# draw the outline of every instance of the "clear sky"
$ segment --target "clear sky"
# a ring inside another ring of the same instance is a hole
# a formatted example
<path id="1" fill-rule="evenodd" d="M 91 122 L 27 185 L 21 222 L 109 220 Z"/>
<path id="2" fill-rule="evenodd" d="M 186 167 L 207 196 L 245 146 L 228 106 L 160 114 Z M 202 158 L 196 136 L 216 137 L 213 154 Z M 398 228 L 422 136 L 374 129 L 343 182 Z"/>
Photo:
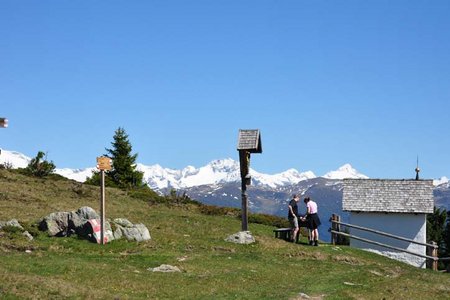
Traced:
<path id="1" fill-rule="evenodd" d="M 57 167 L 82 168 L 95 165 L 95 158 L 105 153 L 104 148 L 110 146 L 115 129 L 124 126 L 140 162 L 147 165 L 158 164 L 171 168 L 182 168 L 188 165 L 199 167 L 215 159 L 231 157 L 238 160 L 237 145 L 238 129 L 261 129 L 263 153 L 252 155 L 252 167 L 260 172 L 277 173 L 293 167 L 300 171 L 312 170 L 319 176 L 346 163 L 372 178 L 412 178 L 418 154 L 424 178 L 450 177 L 450 1 L 377 0 L 313 1 L 218 0 L 190 1 L 79 1 L 75 0 L 33 1 L 1 0 L 0 5 L 0 116 L 9 118 L 9 128 L 0 129 L 0 147 L 33 156 L 40 150 L 46 151 Z"/>

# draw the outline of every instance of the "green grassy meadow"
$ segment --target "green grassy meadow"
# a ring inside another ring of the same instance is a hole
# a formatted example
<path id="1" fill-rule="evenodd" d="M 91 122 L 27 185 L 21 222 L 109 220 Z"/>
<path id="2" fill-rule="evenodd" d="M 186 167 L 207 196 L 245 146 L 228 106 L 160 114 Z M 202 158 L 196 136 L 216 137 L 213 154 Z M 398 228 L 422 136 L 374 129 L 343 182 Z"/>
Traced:
<path id="1" fill-rule="evenodd" d="M 272 226 L 249 224 L 250 229 L 258 242 L 250 245 L 239 245 L 223 241 L 227 236 L 240 230 L 240 220 L 229 216 L 213 216 L 200 213 L 198 206 L 190 204 L 176 205 L 156 204 L 130 197 L 126 192 L 116 189 L 106 189 L 106 218 L 127 218 L 134 223 L 143 223 L 149 228 L 152 241 L 140 243 L 121 240 L 105 245 L 97 245 L 75 237 L 63 238 L 50 238 L 44 233 L 39 233 L 34 225 L 38 220 L 52 212 L 74 210 L 86 205 L 99 210 L 99 189 L 55 176 L 47 179 L 32 178 L 7 170 L 0 170 L 0 220 L 5 221 L 15 218 L 36 237 L 30 242 L 18 232 L 10 230 L 0 231 L 0 299 L 302 299 L 299 295 L 303 293 L 314 299 L 450 299 L 450 275 L 412 267 L 374 254 L 343 246 L 338 247 L 323 243 L 318 247 L 308 247 L 303 239 L 301 244 L 294 244 L 273 238 Z M 162 264 L 169 264 L 180 268 L 182 273 L 155 273 L 147 270 Z"/>

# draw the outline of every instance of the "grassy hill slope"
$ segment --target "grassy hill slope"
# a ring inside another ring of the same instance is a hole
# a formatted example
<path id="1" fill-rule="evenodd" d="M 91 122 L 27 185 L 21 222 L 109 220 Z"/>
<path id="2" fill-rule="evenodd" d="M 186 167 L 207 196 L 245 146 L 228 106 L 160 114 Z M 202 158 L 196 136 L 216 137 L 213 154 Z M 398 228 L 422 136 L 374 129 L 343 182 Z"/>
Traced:
<path id="1" fill-rule="evenodd" d="M 347 247 L 339 247 L 323 244 L 319 247 L 293 244 L 272 238 L 272 227 L 250 223 L 250 229 L 257 239 L 257 243 L 250 245 L 237 245 L 225 242 L 224 238 L 240 230 L 240 222 L 236 218 L 224 216 L 211 216 L 200 213 L 198 206 L 153 204 L 128 196 L 126 192 L 114 189 L 106 189 L 107 218 L 125 217 L 134 223 L 144 223 L 150 231 L 153 240 L 143 243 L 118 241 L 102 246 L 72 237 L 68 238 L 51 238 L 37 232 L 32 224 L 53 211 L 70 211 L 86 205 L 99 209 L 99 191 L 97 187 L 87 186 L 57 177 L 45 179 L 30 178 L 8 170 L 0 170 L 0 220 L 4 221 L 16 218 L 37 236 L 31 243 L 18 233 L 10 231 L 0 231 L 0 299 L 27 298 L 128 299 L 300 299 L 299 292 L 316 299 L 441 299 L 450 298 L 450 275 L 419 269 L 370 253 Z M 163 264 L 178 266 L 183 273 L 154 273 L 146 270 Z"/>

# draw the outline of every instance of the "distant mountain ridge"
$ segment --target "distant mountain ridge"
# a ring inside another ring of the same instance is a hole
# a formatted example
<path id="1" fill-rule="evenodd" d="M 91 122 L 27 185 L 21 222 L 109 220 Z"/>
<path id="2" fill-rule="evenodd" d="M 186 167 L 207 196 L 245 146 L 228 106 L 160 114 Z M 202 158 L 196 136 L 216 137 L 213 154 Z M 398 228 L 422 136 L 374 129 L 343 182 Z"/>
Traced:
<path id="1" fill-rule="evenodd" d="M 230 182 L 235 182 L 240 180 L 240 169 L 239 162 L 229 158 L 223 159 L 215 160 L 204 166 L 199 168 L 189 166 L 181 170 L 176 170 L 165 168 L 158 165 L 150 166 L 146 166 L 139 163 L 136 168 L 144 173 L 144 179 L 151 188 L 155 190 L 161 190 L 169 188 L 180 189 L 211 184 L 218 184 Z M 310 171 L 301 173 L 294 169 L 290 169 L 284 172 L 272 175 L 260 173 L 250 168 L 250 173 L 252 177 L 252 183 L 256 186 L 264 186 L 272 188 L 276 188 L 296 183 L 300 181 L 317 177 Z"/>
<path id="2" fill-rule="evenodd" d="M 188 166 L 180 170 L 165 168 L 159 165 L 148 166 L 140 163 L 137 164 L 137 169 L 143 172 L 145 181 L 153 190 L 160 191 L 170 189 L 184 189 L 198 186 L 240 181 L 240 171 L 239 163 L 231 158 L 214 160 L 202 167 L 196 168 L 192 166 Z M 311 171 L 300 172 L 292 168 L 280 173 L 274 174 L 266 174 L 258 172 L 254 169 L 250 169 L 250 173 L 252 177 L 252 185 L 272 189 L 277 189 L 288 186 L 294 185 L 302 181 L 316 178 L 320 178 Z M 1 150 L 0 157 L 0 164 L 8 163 L 14 168 L 23 168 L 27 166 L 31 158 L 21 153 L 15 151 Z M 341 180 L 345 178 L 369 178 L 365 175 L 360 173 L 349 164 L 345 164 L 336 170 L 331 171 L 319 177 L 332 180 Z M 58 168 L 54 172 L 63 176 L 83 183 L 88 177 L 92 176 L 92 172 L 97 169 L 93 167 L 80 169 Z M 442 177 L 433 181 L 435 186 L 449 186 L 449 179 L 446 177 Z"/>
<path id="3" fill-rule="evenodd" d="M 329 172 L 322 176 L 318 177 L 311 171 L 299 172 L 293 168 L 280 173 L 271 175 L 260 173 L 251 168 L 252 184 L 248 187 L 249 199 L 249 207 L 252 212 L 265 213 L 281 216 L 287 216 L 287 204 L 293 193 L 310 196 L 318 202 L 320 208 L 319 215 L 325 222 L 332 213 L 340 213 L 344 222 L 349 214 L 342 211 L 342 178 L 369 178 L 365 175 L 360 173 L 349 164 L 345 164 L 337 170 Z M 185 193 L 190 197 L 203 203 L 220 206 L 241 207 L 240 174 L 239 162 L 229 159 L 215 160 L 200 168 L 189 166 L 181 170 L 164 168 L 159 165 L 148 166 L 141 164 L 137 164 L 137 169 L 144 172 L 144 180 L 151 188 L 163 194 L 168 193 L 172 188 L 181 193 Z M 435 187 L 434 196 L 436 206 L 450 210 L 450 182 L 446 177 L 434 180 Z M 30 158 L 18 152 L 2 150 L 0 157 L 0 164 L 6 163 L 15 168 L 22 168 L 28 165 Z M 56 169 L 55 173 L 83 183 L 96 169 L 92 167 L 83 169 Z M 320 231 L 321 236 L 328 237 L 327 226 L 321 226 Z"/>

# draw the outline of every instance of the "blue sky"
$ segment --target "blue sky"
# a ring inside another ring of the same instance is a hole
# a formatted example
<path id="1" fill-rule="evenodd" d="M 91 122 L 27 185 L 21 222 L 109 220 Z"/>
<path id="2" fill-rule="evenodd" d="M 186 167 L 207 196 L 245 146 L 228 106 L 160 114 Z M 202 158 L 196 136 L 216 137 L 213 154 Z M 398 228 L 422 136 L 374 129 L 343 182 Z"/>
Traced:
<path id="1" fill-rule="evenodd" d="M 31 1 L 3 0 L 0 5 L 0 116 L 9 118 L 10 128 L 0 130 L 0 147 L 33 156 L 42 149 L 58 167 L 82 168 L 95 165 L 95 159 L 110 145 L 114 131 L 120 126 L 125 128 L 140 162 L 149 165 L 158 163 L 164 167 L 181 168 L 190 165 L 198 167 L 218 158 L 239 158 L 236 149 L 238 130 L 260 128 L 264 153 L 252 156 L 252 167 L 261 172 L 274 173 L 293 168 L 303 171 L 312 170 L 319 176 L 348 162 L 361 172 L 373 178 L 413 178 L 417 154 L 425 178 L 450 177 L 449 133 L 450 129 L 450 1 L 241 1 L 226 0 L 184 1 Z"/>

